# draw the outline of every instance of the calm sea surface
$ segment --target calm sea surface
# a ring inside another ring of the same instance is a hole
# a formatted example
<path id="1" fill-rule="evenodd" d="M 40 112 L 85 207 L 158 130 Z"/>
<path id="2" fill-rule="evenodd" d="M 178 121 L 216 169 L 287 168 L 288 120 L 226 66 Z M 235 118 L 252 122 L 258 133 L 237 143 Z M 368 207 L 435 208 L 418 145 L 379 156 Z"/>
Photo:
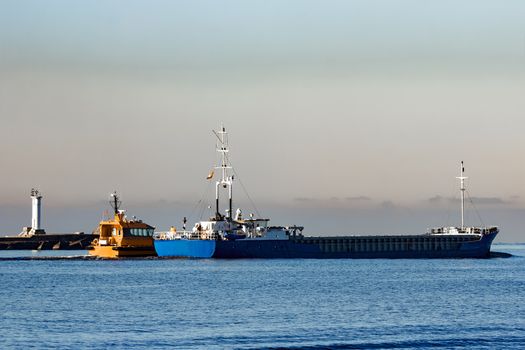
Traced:
<path id="1" fill-rule="evenodd" d="M 65 260 L 0 260 L 0 349 L 57 348 L 100 348 L 251 349 L 256 348 L 301 349 L 402 349 L 440 348 L 447 349 L 525 349 L 525 245 L 493 245 L 493 251 L 512 253 L 514 257 L 479 260 L 461 259 L 439 260 L 247 260 L 229 261 L 207 260 L 167 260 L 153 259 L 110 261 L 71 259 Z M 0 258 L 38 255 L 81 255 L 86 252 L 56 252 L 0 251 Z"/>

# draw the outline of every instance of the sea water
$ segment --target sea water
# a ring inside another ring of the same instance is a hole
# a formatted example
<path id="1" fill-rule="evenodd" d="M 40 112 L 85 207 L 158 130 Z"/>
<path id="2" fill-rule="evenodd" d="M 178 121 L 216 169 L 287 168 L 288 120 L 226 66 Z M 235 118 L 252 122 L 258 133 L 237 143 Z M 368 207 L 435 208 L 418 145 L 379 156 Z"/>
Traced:
<path id="1" fill-rule="evenodd" d="M 73 257 L 86 252 L 50 252 L 54 256 L 71 256 L 67 259 L 12 259 L 18 257 L 41 256 L 47 252 L 0 252 L 0 349 L 54 348 L 91 349 L 119 348 L 124 349 L 393 349 L 441 348 L 446 349 L 525 349 L 525 245 L 493 245 L 493 250 L 513 254 L 511 258 L 420 260 L 192 260 L 177 259 L 87 260 Z"/>

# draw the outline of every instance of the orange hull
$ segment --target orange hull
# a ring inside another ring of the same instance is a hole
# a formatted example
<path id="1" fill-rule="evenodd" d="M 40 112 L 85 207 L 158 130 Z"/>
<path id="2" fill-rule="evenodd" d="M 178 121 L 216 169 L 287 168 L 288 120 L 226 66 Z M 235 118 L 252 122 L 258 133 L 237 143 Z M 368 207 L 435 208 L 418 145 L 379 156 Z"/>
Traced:
<path id="1" fill-rule="evenodd" d="M 97 256 L 103 258 L 110 258 L 133 257 L 140 257 L 157 256 L 153 246 L 151 247 L 128 247 L 106 246 L 92 246 L 88 251 L 89 255 Z"/>

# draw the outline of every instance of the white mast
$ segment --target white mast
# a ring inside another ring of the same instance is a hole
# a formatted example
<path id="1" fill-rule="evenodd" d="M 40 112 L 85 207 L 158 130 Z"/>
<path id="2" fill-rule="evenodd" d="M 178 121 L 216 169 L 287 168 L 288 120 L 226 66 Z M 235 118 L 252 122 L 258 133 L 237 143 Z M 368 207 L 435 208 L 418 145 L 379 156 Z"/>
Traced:
<path id="1" fill-rule="evenodd" d="M 220 217 L 219 204 L 219 189 L 222 184 L 222 188 L 228 188 L 229 200 L 229 209 L 228 216 L 231 220 L 232 216 L 232 191 L 233 175 L 230 175 L 230 169 L 232 168 L 229 162 L 228 157 L 229 148 L 228 147 L 228 135 L 225 129 L 221 124 L 221 131 L 213 131 L 216 136 L 218 140 L 217 144 L 216 149 L 220 156 L 221 160 L 219 166 L 215 167 L 215 169 L 221 169 L 221 179 L 216 182 L 216 218 L 219 219 Z"/>
<path id="2" fill-rule="evenodd" d="M 462 162 L 461 160 L 460 176 L 455 178 L 460 179 L 460 183 L 461 203 L 461 228 L 463 231 L 464 227 L 464 202 L 465 194 L 464 196 L 465 189 L 465 185 L 464 180 L 468 178 L 464 176 L 464 170 L 465 172 L 463 160 Z"/>

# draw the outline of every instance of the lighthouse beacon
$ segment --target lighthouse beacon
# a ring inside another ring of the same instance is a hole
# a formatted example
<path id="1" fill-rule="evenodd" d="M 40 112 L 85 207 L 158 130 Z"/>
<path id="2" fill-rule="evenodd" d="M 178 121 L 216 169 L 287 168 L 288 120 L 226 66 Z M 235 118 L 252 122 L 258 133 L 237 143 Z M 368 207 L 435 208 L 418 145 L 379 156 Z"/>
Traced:
<path id="1" fill-rule="evenodd" d="M 19 235 L 26 236 L 38 234 L 45 234 L 45 230 L 41 226 L 41 211 L 42 195 L 38 190 L 33 188 L 31 189 L 32 209 L 32 214 L 31 227 L 24 227 L 22 233 Z"/>
<path id="2" fill-rule="evenodd" d="M 41 227 L 41 208 L 42 196 L 39 191 L 33 188 L 31 191 L 32 207 L 32 219 L 31 234 L 45 234 L 45 231 Z"/>

